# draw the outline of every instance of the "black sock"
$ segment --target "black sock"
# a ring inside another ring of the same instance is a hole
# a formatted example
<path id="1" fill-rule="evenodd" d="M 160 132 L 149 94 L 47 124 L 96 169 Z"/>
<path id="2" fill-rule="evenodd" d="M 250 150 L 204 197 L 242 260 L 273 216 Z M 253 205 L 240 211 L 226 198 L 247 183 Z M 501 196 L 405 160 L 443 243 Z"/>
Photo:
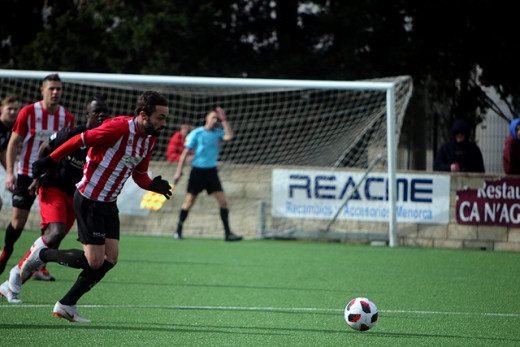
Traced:
<path id="1" fill-rule="evenodd" d="M 187 217 L 189 212 L 189 210 L 181 209 L 178 222 L 177 229 L 177 233 L 178 235 L 182 235 L 182 232 L 183 224 Z"/>
<path id="2" fill-rule="evenodd" d="M 63 250 L 51 249 L 47 248 L 41 250 L 39 255 L 41 260 L 45 262 L 56 262 L 62 265 L 74 268 L 81 269 L 89 269 L 88 261 L 85 256 L 83 251 L 78 249 Z"/>
<path id="3" fill-rule="evenodd" d="M 10 222 L 6 229 L 4 251 L 8 253 L 12 253 L 13 251 L 15 242 L 17 241 L 21 234 L 24 228 L 20 229 L 15 229 Z"/>
<path id="4" fill-rule="evenodd" d="M 75 305 L 80 298 L 97 284 L 114 265 L 106 260 L 105 260 L 102 266 L 98 270 L 93 270 L 90 268 L 83 270 L 79 275 L 76 281 L 72 287 L 69 291 L 60 301 L 61 304 L 66 305 Z"/>
<path id="5" fill-rule="evenodd" d="M 223 224 L 225 231 L 225 235 L 229 235 L 231 233 L 229 225 L 229 210 L 226 208 L 220 208 L 220 214 Z"/>

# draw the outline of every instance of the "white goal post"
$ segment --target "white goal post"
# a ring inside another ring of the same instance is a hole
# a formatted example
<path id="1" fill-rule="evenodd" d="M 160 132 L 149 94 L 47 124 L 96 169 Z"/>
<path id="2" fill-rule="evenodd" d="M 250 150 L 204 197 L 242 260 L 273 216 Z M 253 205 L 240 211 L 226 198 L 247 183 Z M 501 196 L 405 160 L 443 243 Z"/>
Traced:
<path id="1" fill-rule="evenodd" d="M 106 92 L 110 88 L 141 90 L 154 89 L 168 92 L 170 88 L 178 88 L 183 91 L 175 93 L 175 105 L 182 103 L 186 108 L 181 113 L 201 113 L 208 106 L 220 101 L 219 96 L 224 94 L 229 107 L 240 102 L 239 110 L 249 110 L 252 114 L 268 113 L 272 115 L 273 125 L 269 130 L 285 127 L 298 127 L 299 134 L 290 134 L 288 130 L 276 135 L 277 147 L 291 146 L 286 142 L 280 141 L 280 137 L 303 139 L 308 136 L 305 128 L 313 127 L 318 122 L 313 117 L 318 114 L 332 122 L 337 118 L 350 113 L 351 108 L 362 114 L 356 122 L 345 124 L 332 123 L 325 126 L 327 133 L 309 145 L 305 160 L 292 162 L 288 164 L 305 166 L 309 163 L 319 163 L 334 150 L 340 152 L 330 155 L 333 162 L 324 165 L 335 169 L 352 166 L 363 169 L 368 168 L 370 161 L 363 164 L 351 164 L 347 159 L 352 151 L 362 151 L 353 147 L 353 143 L 360 141 L 361 133 L 368 138 L 368 144 L 375 135 L 371 132 L 385 130 L 386 171 L 388 176 L 388 242 L 391 247 L 397 246 L 396 185 L 396 165 L 397 143 L 405 111 L 412 92 L 412 82 L 409 76 L 362 81 L 329 81 L 285 79 L 235 78 L 170 76 L 50 71 L 9 70 L 0 68 L 1 95 L 2 99 L 8 92 L 18 94 L 26 85 L 4 85 L 6 80 L 28 80 L 38 84 L 47 74 L 58 73 L 66 86 L 64 95 L 68 98 L 64 104 L 70 110 L 70 103 L 78 103 L 74 116 L 80 116 L 86 95 L 69 95 L 68 83 L 82 84 L 85 89 L 82 93 Z M 249 148 L 258 148 L 270 139 L 261 135 L 264 123 L 255 123 L 255 117 L 250 117 L 240 124 L 253 131 L 244 137 L 242 145 L 248 152 L 240 157 L 225 156 L 230 163 L 244 164 L 266 163 L 266 153 L 254 152 Z M 361 110 L 360 104 L 374 97 L 367 92 L 383 93 L 385 98 L 376 102 L 381 104 L 385 125 L 379 124 L 376 118 L 365 117 L 362 112 L 374 112 Z M 275 93 L 299 92 L 298 96 L 284 96 L 283 106 L 277 106 L 281 110 L 275 110 L 269 104 Z M 332 99 L 357 99 L 356 103 L 324 110 L 325 106 Z M 135 104 L 135 98 L 128 96 L 121 96 L 121 102 L 127 111 L 119 114 L 127 114 Z M 229 95 L 262 94 L 261 105 L 240 96 L 233 100 Z M 271 152 L 273 164 L 285 164 L 279 148 L 277 152 Z M 317 146 L 317 142 L 325 142 L 333 136 L 336 142 L 331 143 L 325 152 Z M 35 102 L 39 96 L 34 93 L 35 83 L 31 95 L 24 103 Z M 346 134 L 340 143 L 336 138 L 342 136 L 332 132 L 339 129 Z M 297 150 L 288 150 L 290 159 L 296 157 Z M 194 100 L 202 100 L 205 106 L 196 106 Z M 293 125 L 280 125 L 287 119 L 291 119 Z M 253 143 L 248 137 L 259 136 L 259 140 Z M 298 118 L 305 118 L 304 122 L 294 126 Z M 359 96 L 355 96 L 343 92 L 357 92 Z M 287 111 L 288 104 L 296 109 Z M 347 118 L 342 118 L 342 123 L 348 123 Z M 336 91 L 338 97 L 327 91 Z M 311 104 L 304 104 L 308 99 L 312 100 Z M 317 100 L 317 94 L 323 101 Z M 346 132 L 350 129 L 354 134 Z M 362 148 L 366 152 L 371 149 Z M 325 91 L 321 96 L 319 91 Z"/>

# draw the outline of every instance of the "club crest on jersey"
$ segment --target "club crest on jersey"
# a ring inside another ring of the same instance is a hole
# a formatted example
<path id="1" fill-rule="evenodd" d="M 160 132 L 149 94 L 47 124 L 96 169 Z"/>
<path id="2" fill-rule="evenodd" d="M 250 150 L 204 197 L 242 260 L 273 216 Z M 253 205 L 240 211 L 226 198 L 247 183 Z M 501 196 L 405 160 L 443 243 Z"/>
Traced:
<path id="1" fill-rule="evenodd" d="M 127 155 L 126 155 L 122 158 L 121 163 L 127 167 L 132 168 L 136 166 L 140 163 L 143 158 L 139 157 L 135 157 Z"/>

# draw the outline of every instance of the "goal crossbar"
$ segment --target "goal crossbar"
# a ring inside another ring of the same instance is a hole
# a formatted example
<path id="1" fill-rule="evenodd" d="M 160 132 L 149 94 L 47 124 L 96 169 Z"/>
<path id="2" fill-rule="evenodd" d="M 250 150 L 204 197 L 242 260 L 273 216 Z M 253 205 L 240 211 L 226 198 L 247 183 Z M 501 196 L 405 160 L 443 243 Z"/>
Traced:
<path id="1" fill-rule="evenodd" d="M 205 77 L 175 76 L 144 75 L 130 74 L 95 73 L 75 72 L 51 71 L 17 70 L 0 69 L 0 77 L 11 78 L 41 79 L 50 74 L 57 72 L 62 80 L 100 82 L 111 82 L 116 81 L 126 83 L 165 84 L 179 85 L 202 86 L 237 87 L 290 88 L 336 89 L 363 90 L 388 90 L 394 86 L 395 82 L 375 81 L 329 81 L 286 79 L 239 78 Z"/>

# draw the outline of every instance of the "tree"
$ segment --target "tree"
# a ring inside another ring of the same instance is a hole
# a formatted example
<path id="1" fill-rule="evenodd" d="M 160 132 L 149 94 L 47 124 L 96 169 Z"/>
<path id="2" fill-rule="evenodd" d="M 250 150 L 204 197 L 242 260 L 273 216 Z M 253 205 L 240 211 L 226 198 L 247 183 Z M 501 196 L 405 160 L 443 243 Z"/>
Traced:
<path id="1" fill-rule="evenodd" d="M 31 6 L 27 6 L 26 2 L 22 0 L 5 0 L 2 4 L 3 9 L 9 9 L 3 12 L 1 21 L 0 32 L 0 66 L 9 68 L 18 65 L 19 57 L 12 51 L 12 47 L 20 47 L 34 40 L 37 33 L 43 30 L 43 19 L 41 13 L 43 6 L 43 1 L 36 1 L 32 2 Z M 23 22 L 23 30 L 20 30 L 21 24 Z"/>
<path id="2" fill-rule="evenodd" d="M 407 74 L 413 76 L 415 92 L 406 118 L 405 141 L 411 141 L 411 148 L 421 149 L 416 158 L 424 158 L 424 151 L 447 138 L 453 119 L 464 118 L 474 127 L 482 120 L 487 110 L 492 109 L 507 120 L 518 113 L 520 102 L 520 87 L 517 81 L 519 54 L 512 43 L 516 41 L 516 20 L 513 5 L 497 4 L 491 0 L 429 1 L 401 0 L 353 0 L 348 2 L 339 0 L 194 0 L 190 1 L 172 0 L 130 1 L 114 0 L 52 1 L 23 2 L 19 0 L 7 0 L 15 10 L 9 13 L 0 32 L 4 44 L 0 51 L 0 65 L 10 68 L 179 75 L 354 80 Z M 500 110 L 486 94 L 485 87 L 493 87 L 508 105 L 508 110 Z M 17 30 L 22 19 L 31 26 L 29 31 Z M 418 160 L 414 169 L 424 169 L 427 164 Z M 437 125 L 441 129 L 438 136 L 429 131 Z M 418 128 L 422 136 L 413 134 Z"/>

